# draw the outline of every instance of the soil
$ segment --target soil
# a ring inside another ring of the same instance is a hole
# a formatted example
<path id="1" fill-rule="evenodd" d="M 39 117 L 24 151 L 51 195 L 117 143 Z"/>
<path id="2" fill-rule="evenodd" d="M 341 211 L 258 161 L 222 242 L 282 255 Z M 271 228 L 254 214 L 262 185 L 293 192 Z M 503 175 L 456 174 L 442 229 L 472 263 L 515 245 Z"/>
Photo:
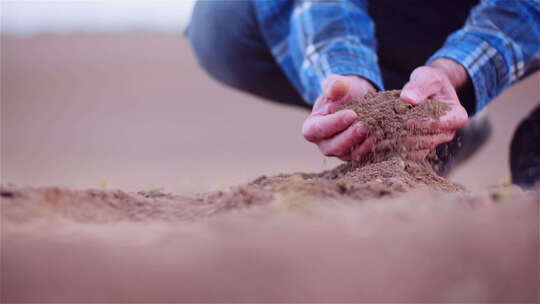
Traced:
<path id="1" fill-rule="evenodd" d="M 34 188 L 2 187 L 2 303 L 151 302 L 411 302 L 538 303 L 539 192 L 522 192 L 512 187 L 495 188 L 486 194 L 449 194 L 441 195 L 411 193 L 392 199 L 363 200 L 361 204 L 343 198 L 338 200 L 311 199 L 300 192 L 278 195 L 272 205 L 266 191 L 244 185 L 226 193 L 219 192 L 192 199 L 156 191 L 135 193 L 106 190 L 73 190 L 57 188 Z M 270 184 L 266 178 L 257 181 L 262 188 L 264 184 L 288 188 L 275 177 Z M 339 190 L 323 186 L 318 194 L 335 195 Z M 312 185 L 304 181 L 305 191 L 313 191 Z"/>
<path id="2" fill-rule="evenodd" d="M 412 134 L 437 134 L 437 130 L 429 130 L 415 129 L 410 126 L 406 127 L 406 123 L 411 120 L 436 120 L 440 117 L 445 114 L 449 107 L 445 104 L 436 100 L 429 99 L 414 106 L 400 99 L 400 90 L 393 90 L 381 92 L 370 92 L 365 97 L 358 99 L 354 99 L 339 107 L 338 110 L 345 109 L 350 109 L 356 112 L 360 121 L 368 128 L 368 138 L 374 139 L 375 143 L 371 154 L 363 161 L 372 162 L 378 162 L 386 160 L 394 156 L 398 156 L 405 159 L 410 158 L 409 156 L 413 151 L 422 148 L 419 146 L 410 146 L 404 145 L 405 139 Z"/>
<path id="3" fill-rule="evenodd" d="M 382 140 L 374 147 L 370 158 L 362 161 L 345 163 L 333 169 L 319 173 L 303 173 L 283 174 L 270 177 L 262 176 L 247 184 L 232 187 L 229 191 L 206 192 L 193 197 L 163 193 L 159 190 L 129 194 L 122 191 L 106 191 L 92 190 L 74 191 L 57 188 L 39 189 L 22 189 L 15 187 L 2 187 L 2 197 L 7 198 L 23 198 L 27 201 L 40 202 L 62 207 L 58 209 L 66 216 L 82 221 L 108 221 L 122 219 L 137 220 L 152 219 L 175 220 L 192 220 L 250 206 L 268 204 L 284 196 L 293 196 L 301 200 L 318 199 L 327 199 L 358 202 L 373 198 L 394 197 L 412 190 L 432 192 L 464 192 L 463 188 L 437 175 L 426 161 L 417 161 L 408 158 L 407 148 L 402 145 L 404 137 L 413 132 L 403 126 L 410 118 L 437 119 L 446 112 L 446 105 L 437 101 L 429 100 L 414 107 L 399 99 L 399 90 L 367 94 L 365 98 L 354 100 L 343 106 L 357 112 L 360 120 L 365 121 L 370 134 L 379 133 Z M 7 215 L 27 217 L 36 211 L 22 211 L 17 209 L 29 207 L 18 203 L 14 209 L 6 208 Z"/>

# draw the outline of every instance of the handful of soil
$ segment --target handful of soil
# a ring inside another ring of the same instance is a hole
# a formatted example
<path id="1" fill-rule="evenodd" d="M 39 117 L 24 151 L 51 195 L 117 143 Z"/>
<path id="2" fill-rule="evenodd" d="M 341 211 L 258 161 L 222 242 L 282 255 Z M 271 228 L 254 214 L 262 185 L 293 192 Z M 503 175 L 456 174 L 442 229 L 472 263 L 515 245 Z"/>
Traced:
<path id="1" fill-rule="evenodd" d="M 437 175 L 427 160 L 420 160 L 409 157 L 412 152 L 422 147 L 406 145 L 406 138 L 412 135 L 436 134 L 438 130 L 427 130 L 407 128 L 406 124 L 410 119 L 429 120 L 437 120 L 449 110 L 449 106 L 441 102 L 430 99 L 414 106 L 400 99 L 400 90 L 369 93 L 361 99 L 354 99 L 341 106 L 336 110 L 350 109 L 356 112 L 359 120 L 364 123 L 368 131 L 368 135 L 377 138 L 371 152 L 364 160 L 345 163 L 331 170 L 316 174 L 299 173 L 291 175 L 282 175 L 271 177 L 263 177 L 256 180 L 251 184 L 275 193 L 289 192 L 302 193 L 319 197 L 329 197 L 333 198 L 348 197 L 357 200 L 387 196 L 393 196 L 417 188 L 422 187 L 432 191 L 461 192 L 462 188 Z M 434 150 L 430 157 L 435 156 Z"/>
<path id="2" fill-rule="evenodd" d="M 338 110 L 349 109 L 356 112 L 360 121 L 364 123 L 368 131 L 368 137 L 376 138 L 372 152 L 365 160 L 370 163 L 375 163 L 387 160 L 397 156 L 404 159 L 408 159 L 411 151 L 415 150 L 420 147 L 413 147 L 405 145 L 405 139 L 414 133 L 419 134 L 425 133 L 425 130 L 414 130 L 405 127 L 405 123 L 412 119 L 418 119 L 422 120 L 431 119 L 437 120 L 449 110 L 449 106 L 436 100 L 429 99 L 424 102 L 414 106 L 400 99 L 400 90 L 390 90 L 392 91 L 374 92 L 368 93 L 365 97 L 358 99 L 354 99 L 336 109 Z M 431 134 L 433 134 L 433 130 L 430 130 Z"/>

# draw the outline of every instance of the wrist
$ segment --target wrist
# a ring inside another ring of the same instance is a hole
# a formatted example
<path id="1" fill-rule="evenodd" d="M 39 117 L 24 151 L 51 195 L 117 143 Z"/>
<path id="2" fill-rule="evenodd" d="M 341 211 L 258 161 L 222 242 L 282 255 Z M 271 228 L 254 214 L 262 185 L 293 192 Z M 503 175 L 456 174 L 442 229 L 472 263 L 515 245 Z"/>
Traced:
<path id="1" fill-rule="evenodd" d="M 444 58 L 439 58 L 427 64 L 430 66 L 442 72 L 449 80 L 452 86 L 457 90 L 461 89 L 463 87 L 468 83 L 469 79 L 467 72 L 463 66 L 455 61 L 450 59 Z"/>

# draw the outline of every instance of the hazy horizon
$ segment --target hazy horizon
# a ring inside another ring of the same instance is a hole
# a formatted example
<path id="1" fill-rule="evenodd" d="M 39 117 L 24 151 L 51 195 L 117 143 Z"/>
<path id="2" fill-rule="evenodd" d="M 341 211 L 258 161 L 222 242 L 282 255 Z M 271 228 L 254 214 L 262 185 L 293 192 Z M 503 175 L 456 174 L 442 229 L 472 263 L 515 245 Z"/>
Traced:
<path id="1" fill-rule="evenodd" d="M 0 30 L 1 34 L 18 35 L 31 35 L 43 33 L 103 32 L 149 31 L 162 32 L 182 32 L 189 21 L 194 0 L 181 0 L 177 1 L 165 0 L 154 1 L 150 0 L 144 0 L 124 1 L 120 0 L 102 1 L 95 0 L 77 1 L 23 1 L 1 0 L 1 25 Z"/>

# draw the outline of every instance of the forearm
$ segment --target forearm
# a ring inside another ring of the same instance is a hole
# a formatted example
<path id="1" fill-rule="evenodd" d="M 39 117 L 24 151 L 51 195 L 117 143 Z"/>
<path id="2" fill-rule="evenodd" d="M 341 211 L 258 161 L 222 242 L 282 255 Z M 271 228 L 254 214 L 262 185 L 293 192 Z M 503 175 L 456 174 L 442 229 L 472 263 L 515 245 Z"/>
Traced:
<path id="1" fill-rule="evenodd" d="M 320 83 L 328 76 L 332 74 L 347 75 L 355 75 L 367 80 L 378 89 L 384 89 L 377 61 L 375 46 L 374 25 L 367 11 L 367 0 L 346 0 L 318 1 L 308 0 L 284 1 L 252 0 L 260 28 L 266 43 L 276 61 L 290 81 L 308 103 L 312 105 L 321 93 Z"/>
<path id="2" fill-rule="evenodd" d="M 540 2 L 536 0 L 513 0 L 509 1 L 501 0 L 489 0 L 483 2 L 473 9 L 464 27 L 450 36 L 443 47 L 432 56 L 428 61 L 430 65 L 442 58 L 451 59 L 463 67 L 474 90 L 474 97 L 476 101 L 476 110 L 480 110 L 503 91 L 507 87 L 540 67 L 540 11 Z"/>
<path id="3" fill-rule="evenodd" d="M 384 89 L 377 61 L 375 48 L 374 25 L 367 13 L 365 1 L 341 0 L 332 2 L 314 1 L 298 1 L 292 14 L 288 44 L 295 68 L 300 80 L 306 101 L 312 104 L 321 93 L 320 84 L 326 77 L 332 74 L 347 75 L 355 75 L 366 79 L 379 89 Z"/>

